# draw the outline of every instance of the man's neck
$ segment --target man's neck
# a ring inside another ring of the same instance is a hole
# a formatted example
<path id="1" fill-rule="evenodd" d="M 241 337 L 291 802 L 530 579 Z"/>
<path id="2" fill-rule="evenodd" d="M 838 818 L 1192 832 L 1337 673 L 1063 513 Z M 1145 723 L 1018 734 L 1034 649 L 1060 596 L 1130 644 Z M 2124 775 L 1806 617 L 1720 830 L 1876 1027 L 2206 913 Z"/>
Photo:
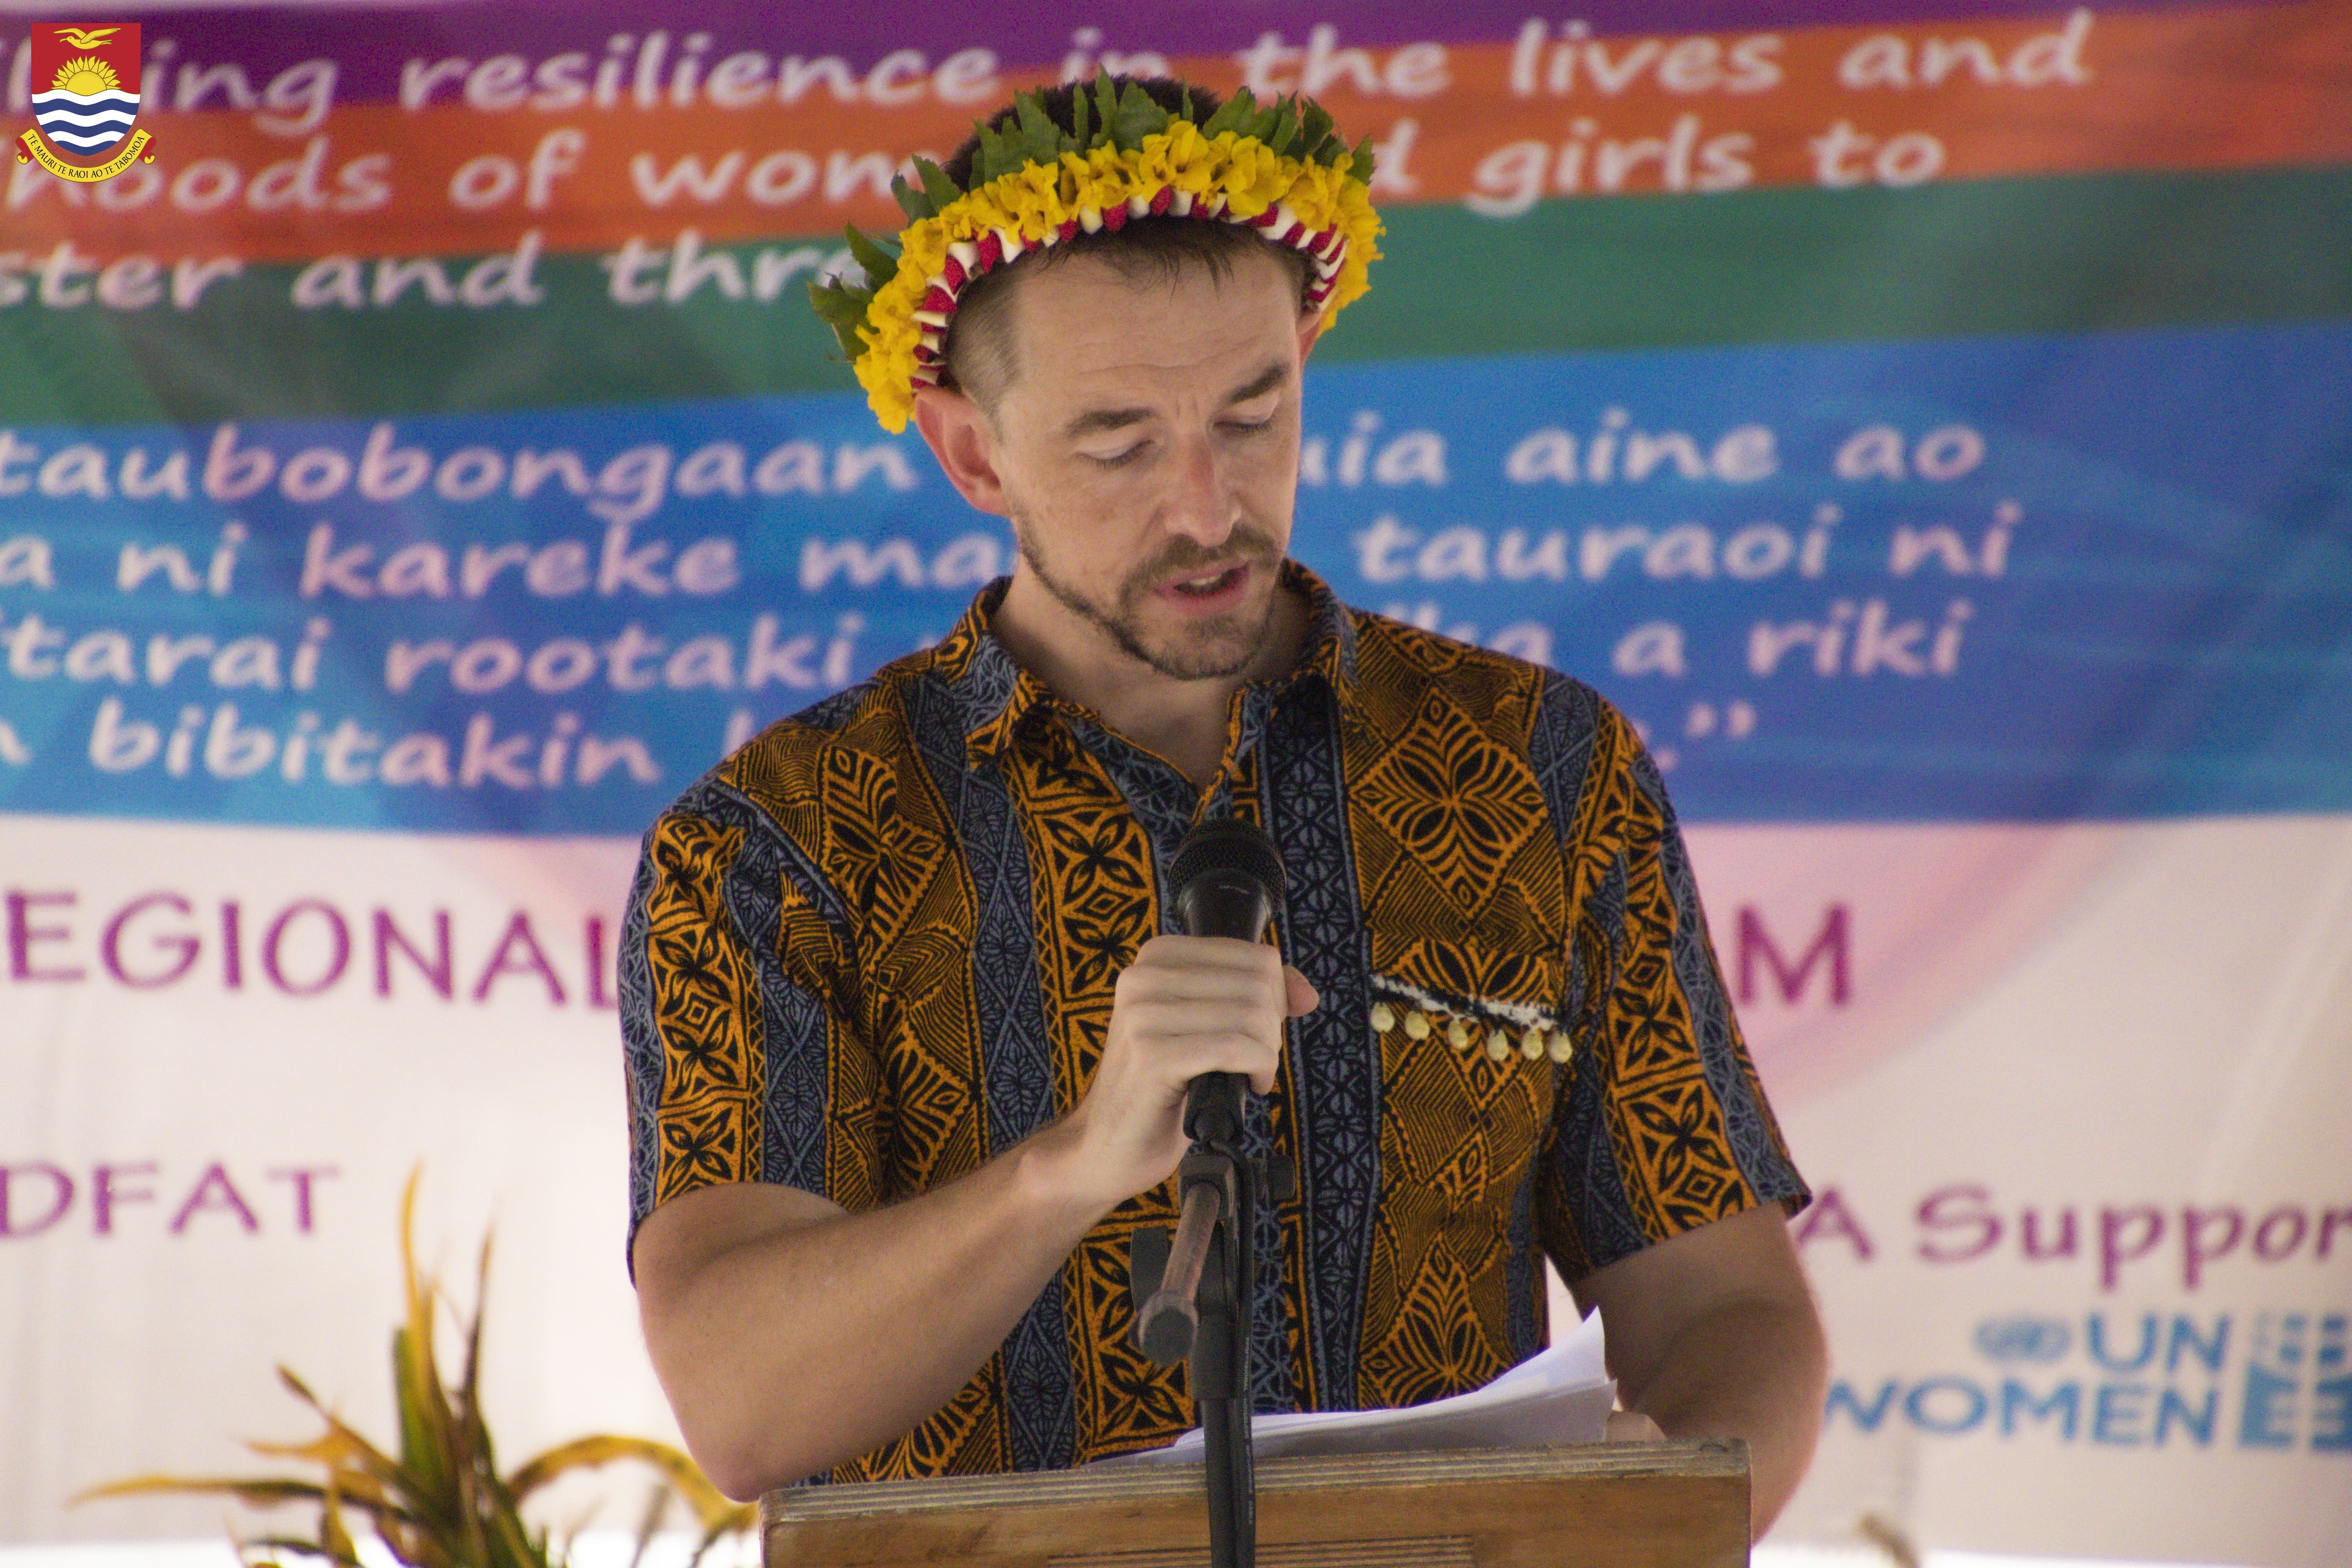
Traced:
<path id="1" fill-rule="evenodd" d="M 1295 666 L 1305 642 L 1311 612 L 1305 596 L 1278 582 L 1265 639 L 1250 664 L 1231 676 L 1194 680 L 1172 679 L 1134 658 L 1097 626 L 1068 612 L 1030 574 L 1018 574 L 990 620 L 992 632 L 1019 663 L 1059 695 L 1096 711 L 1112 730 L 1172 763 L 1198 786 L 1213 784 L 1223 759 L 1227 712 L 1232 694 L 1245 683 L 1281 676 Z"/>

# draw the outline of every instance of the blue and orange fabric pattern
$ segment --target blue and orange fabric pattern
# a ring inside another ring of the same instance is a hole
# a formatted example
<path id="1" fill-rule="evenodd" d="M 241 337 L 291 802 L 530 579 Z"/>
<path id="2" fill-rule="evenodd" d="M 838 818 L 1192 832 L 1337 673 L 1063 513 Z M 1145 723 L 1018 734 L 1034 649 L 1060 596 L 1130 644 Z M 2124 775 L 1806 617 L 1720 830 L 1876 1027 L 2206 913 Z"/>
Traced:
<path id="1" fill-rule="evenodd" d="M 1150 936 L 1174 927 L 1166 879 L 1175 847 L 1196 819 L 1227 811 L 1259 823 L 1281 848 L 1288 888 L 1272 938 L 1321 993 L 1318 1011 L 1291 1022 L 1276 1090 L 1251 1102 L 1252 1141 L 1296 1162 L 1296 1196 L 1261 1211 L 1253 1403 L 1260 1411 L 1404 1406 L 1480 1386 L 1545 1343 L 1544 1255 L 1571 1279 L 1662 1239 L 1763 1203 L 1806 1200 L 1739 1036 L 1663 783 L 1627 721 L 1585 685 L 1554 672 L 1340 605 L 1319 579 L 1291 563 L 1285 580 L 1312 605 L 1309 643 L 1293 672 L 1234 694 L 1223 770 L 1206 790 L 1023 671 L 987 629 L 1002 582 L 982 592 L 946 639 L 758 736 L 685 795 L 647 833 L 620 960 L 631 1118 L 633 1226 L 659 1204 L 711 1183 L 786 1182 L 859 1212 L 955 1180 L 1066 1113 L 1085 1095 L 1107 1036 L 1116 977 Z M 970 1384 L 912 1433 L 834 1472 L 843 1481 L 1059 1467 L 1164 1445 L 1192 1424 L 1183 1370 L 1156 1365 L 1131 1344 L 1125 1254 L 1135 1228 L 1173 1219 L 1172 1183 L 1107 1215 Z"/>

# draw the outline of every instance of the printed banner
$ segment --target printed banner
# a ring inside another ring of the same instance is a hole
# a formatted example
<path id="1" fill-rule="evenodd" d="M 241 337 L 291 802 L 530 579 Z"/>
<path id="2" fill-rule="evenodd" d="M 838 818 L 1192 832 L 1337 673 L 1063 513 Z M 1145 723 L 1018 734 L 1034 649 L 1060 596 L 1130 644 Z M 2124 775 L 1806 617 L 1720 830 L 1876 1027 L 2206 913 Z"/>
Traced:
<path id="1" fill-rule="evenodd" d="M 1385 259 L 1310 364 L 1296 552 L 1351 603 L 1580 676 L 1634 718 L 1670 782 L 1742 1021 L 1817 1203 L 1796 1224 L 1835 1361 L 1821 1456 L 1779 1539 L 2318 1567 L 2352 1547 L 2352 12 L 2322 0 L 2063 5 L 2021 0 L 1741 0 L 1730 5 L 873 5 L 796 14 L 634 0 L 588 15 L 509 5 L 180 10 L 0 23 L 0 132 L 51 154 L 0 164 L 0 1300 L 20 1331 L 0 1363 L 0 1541 L 212 1534 L 211 1504 L 66 1502 L 117 1475 L 251 1469 L 238 1439 L 304 1433 L 269 1369 L 290 1365 L 363 1430 L 385 1434 L 399 1184 L 422 1162 L 421 1241 L 464 1299 L 478 1238 L 495 1225 L 486 1399 L 509 1456 L 592 1429 L 676 1436 L 638 1341 L 627 1274 L 613 946 L 638 835 L 660 807 L 755 730 L 933 640 L 1015 554 L 1005 526 L 958 501 L 917 439 L 877 430 L 805 291 L 849 263 L 841 227 L 896 228 L 888 179 L 1025 85 L 1110 68 L 1316 96 L 1378 149 Z"/>

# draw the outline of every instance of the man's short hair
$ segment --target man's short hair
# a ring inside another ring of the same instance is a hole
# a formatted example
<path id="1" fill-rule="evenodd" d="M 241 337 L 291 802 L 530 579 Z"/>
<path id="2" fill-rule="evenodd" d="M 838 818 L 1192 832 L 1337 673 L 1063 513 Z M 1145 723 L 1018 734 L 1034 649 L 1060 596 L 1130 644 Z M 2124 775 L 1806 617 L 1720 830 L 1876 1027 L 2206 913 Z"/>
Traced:
<path id="1" fill-rule="evenodd" d="M 1131 220 L 1118 228 L 1083 233 L 981 275 L 963 287 L 943 343 L 943 382 L 991 407 L 1015 373 L 1005 317 L 1011 297 L 1005 286 L 1007 275 L 1038 270 L 1077 256 L 1098 257 L 1129 278 L 1160 277 L 1171 282 L 1190 269 L 1202 268 L 1221 281 L 1230 276 L 1237 258 L 1256 250 L 1272 255 L 1292 278 L 1302 305 L 1312 277 L 1307 256 L 1244 225 L 1164 215 Z M 1202 122 L 1221 105 L 1221 96 L 1208 89 L 1165 78 L 1111 77 L 1121 91 L 1130 79 L 1168 111 Z M 1047 116 L 1065 132 L 1076 134 L 1074 101 L 1079 90 L 1094 91 L 1092 81 L 1037 89 L 1036 100 Z M 969 188 L 981 140 L 975 131 L 941 166 L 958 188 Z M 1017 110 L 1008 106 L 986 122 L 992 132 L 1018 129 Z"/>

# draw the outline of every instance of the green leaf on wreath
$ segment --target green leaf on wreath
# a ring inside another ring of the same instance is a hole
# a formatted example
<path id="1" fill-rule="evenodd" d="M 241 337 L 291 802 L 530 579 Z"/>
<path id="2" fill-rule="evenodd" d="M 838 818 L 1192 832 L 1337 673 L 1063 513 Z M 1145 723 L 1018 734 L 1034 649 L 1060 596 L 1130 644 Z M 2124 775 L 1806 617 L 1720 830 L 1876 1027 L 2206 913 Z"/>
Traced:
<path id="1" fill-rule="evenodd" d="M 1255 113 L 1255 100 L 1249 89 L 1243 87 L 1237 89 L 1201 127 L 1202 138 L 1213 140 L 1219 135 L 1231 132 L 1240 134 L 1245 133 L 1244 128 Z"/>
<path id="2" fill-rule="evenodd" d="M 940 166 L 929 160 L 919 157 L 913 160 L 913 166 L 924 190 L 932 204 L 934 213 L 945 209 L 963 195 Z"/>
<path id="3" fill-rule="evenodd" d="M 1024 93 L 1015 98 L 1014 108 L 1023 148 L 1024 163 L 1050 166 L 1057 162 L 1062 147 L 1064 133 L 1046 113 L 1034 93 Z"/>
<path id="4" fill-rule="evenodd" d="M 1137 83 L 1129 82 L 1119 97 L 1115 114 L 1109 123 L 1112 143 L 1122 153 L 1135 153 L 1147 136 L 1165 131 L 1173 117 L 1157 102 Z"/>
<path id="5" fill-rule="evenodd" d="M 845 226 L 846 242 L 854 258 L 864 273 L 866 288 L 877 291 L 895 275 L 898 258 L 852 226 Z"/>

